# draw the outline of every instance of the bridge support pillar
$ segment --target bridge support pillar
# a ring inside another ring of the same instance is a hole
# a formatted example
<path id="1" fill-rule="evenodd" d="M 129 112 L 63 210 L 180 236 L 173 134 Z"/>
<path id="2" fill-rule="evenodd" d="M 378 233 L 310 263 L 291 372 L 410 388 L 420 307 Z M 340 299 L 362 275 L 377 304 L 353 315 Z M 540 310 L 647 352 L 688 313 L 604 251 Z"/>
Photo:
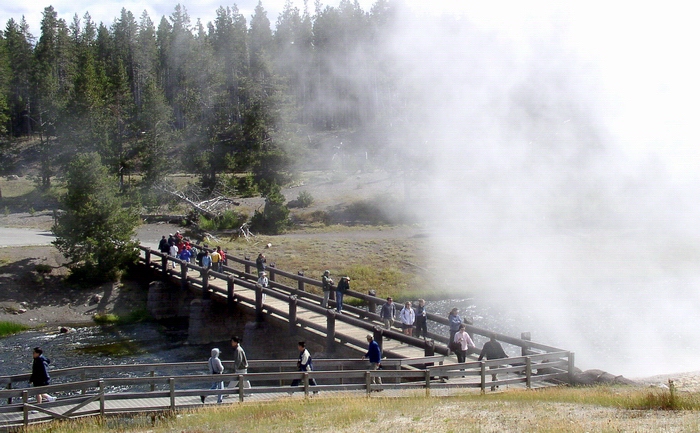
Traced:
<path id="1" fill-rule="evenodd" d="M 147 311 L 157 320 L 177 317 L 178 315 L 179 294 L 165 283 L 161 281 L 154 281 L 149 284 L 147 299 Z"/>
<path id="2" fill-rule="evenodd" d="M 296 323 L 297 321 L 297 295 L 289 295 L 289 325 L 290 335 L 296 335 L 297 331 Z"/>
<path id="3" fill-rule="evenodd" d="M 336 314 L 335 310 L 329 309 L 327 312 L 327 326 L 326 349 L 326 353 L 335 353 L 335 334 Z"/>

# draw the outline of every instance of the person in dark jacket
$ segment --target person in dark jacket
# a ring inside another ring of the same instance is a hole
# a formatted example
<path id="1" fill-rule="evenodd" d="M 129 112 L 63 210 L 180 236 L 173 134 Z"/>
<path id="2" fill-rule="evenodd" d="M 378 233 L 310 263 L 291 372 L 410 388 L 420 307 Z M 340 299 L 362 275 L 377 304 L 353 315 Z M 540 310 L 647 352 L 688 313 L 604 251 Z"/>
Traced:
<path id="1" fill-rule="evenodd" d="M 169 253 L 170 245 L 169 246 L 168 241 L 165 236 L 164 234 L 161 239 L 158 248 L 161 253 L 167 254 Z"/>
<path id="2" fill-rule="evenodd" d="M 298 344 L 299 353 L 299 357 L 297 363 L 298 368 L 300 372 L 309 372 L 313 370 L 312 358 L 309 352 L 305 347 L 305 341 L 299 341 Z M 291 386 L 298 386 L 300 383 L 300 379 L 294 379 Z M 311 378 L 309 380 L 309 384 L 313 386 L 317 385 L 315 379 Z"/>
<path id="3" fill-rule="evenodd" d="M 336 309 L 338 313 L 342 313 L 343 305 L 343 300 L 344 294 L 350 290 L 350 286 L 349 284 L 350 278 L 344 275 L 340 280 L 336 288 Z"/>
<path id="4" fill-rule="evenodd" d="M 261 253 L 260 252 L 256 260 L 256 267 L 258 274 L 259 277 L 261 273 L 265 271 L 266 267 L 266 257 Z"/>
<path id="5" fill-rule="evenodd" d="M 28 381 L 35 387 L 42 386 L 46 386 L 50 384 L 50 377 L 48 371 L 48 366 L 51 361 L 43 355 L 42 349 L 36 346 L 33 350 L 33 357 L 32 372 Z M 45 393 L 37 394 L 37 403 L 41 404 L 44 399 L 50 402 L 55 400 L 55 398 Z"/>
<path id="6" fill-rule="evenodd" d="M 485 356 L 487 360 L 496 359 L 502 359 L 508 357 L 500 343 L 496 339 L 494 334 L 490 334 L 490 340 L 485 343 L 478 358 L 478 361 L 481 361 Z M 492 374 L 492 381 L 497 381 L 497 374 Z M 499 365 L 494 365 L 490 366 L 490 370 L 491 369 L 499 368 Z M 495 391 L 496 386 L 492 386 L 490 390 Z"/>
<path id="7" fill-rule="evenodd" d="M 370 370 L 378 370 L 381 365 L 381 349 L 376 341 L 375 342 L 372 335 L 368 334 L 366 337 L 368 344 L 368 350 L 366 354 L 361 359 L 368 359 L 370 363 Z M 372 379 L 372 383 L 381 385 L 382 383 L 381 377 L 375 375 Z"/>

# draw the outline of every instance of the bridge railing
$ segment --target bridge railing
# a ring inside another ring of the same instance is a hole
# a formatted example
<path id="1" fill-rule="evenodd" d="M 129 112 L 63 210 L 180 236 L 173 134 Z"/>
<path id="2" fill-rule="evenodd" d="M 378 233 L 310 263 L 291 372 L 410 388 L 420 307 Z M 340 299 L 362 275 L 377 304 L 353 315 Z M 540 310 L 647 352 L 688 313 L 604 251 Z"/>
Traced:
<path id="1" fill-rule="evenodd" d="M 268 267 L 270 278 L 270 289 L 259 289 L 259 295 L 254 306 L 258 315 L 262 316 L 263 308 L 290 321 L 290 327 L 303 326 L 314 329 L 319 332 L 326 332 L 336 320 L 347 322 L 372 332 L 377 342 L 381 345 L 383 336 L 424 348 L 426 355 L 437 353 L 445 355 L 450 353 L 448 347 L 449 337 L 429 332 L 426 340 L 410 337 L 395 329 L 389 330 L 383 329 L 379 315 L 374 312 L 376 305 L 380 305 L 385 301 L 378 297 L 350 290 L 345 296 L 360 299 L 367 305 L 366 309 L 348 305 L 344 305 L 344 310 L 355 314 L 364 321 L 345 315 L 335 315 L 320 308 L 322 297 L 305 290 L 305 285 L 322 286 L 320 281 L 272 267 Z M 226 297 L 228 305 L 232 307 L 236 301 L 245 302 L 248 300 L 235 296 L 235 285 L 256 290 L 257 275 L 252 274 L 250 270 L 255 269 L 255 262 L 233 256 L 226 257 L 229 262 L 244 265 L 243 271 L 229 266 L 224 266 L 224 273 L 204 269 L 194 264 L 188 263 L 146 247 L 139 246 L 144 255 L 142 259 L 149 267 L 157 267 L 168 275 L 181 281 L 202 289 L 205 297 L 211 294 Z M 472 335 L 480 335 L 487 338 L 494 335 L 497 340 L 520 348 L 520 352 L 524 355 L 541 353 L 560 352 L 562 349 L 498 333 L 471 325 L 465 324 L 467 331 Z M 321 329 L 318 325 L 294 318 L 291 307 L 292 303 L 328 316 L 325 328 Z M 262 305 L 262 294 L 274 297 L 290 304 L 290 311 L 286 312 Z M 208 281 L 210 276 L 227 281 L 226 293 L 215 286 L 209 286 Z M 449 326 L 448 318 L 431 313 L 427 313 L 427 320 Z M 275 281 L 276 274 L 297 282 L 297 287 L 290 287 Z M 182 268 L 178 271 L 168 269 L 168 261 L 180 264 Z M 200 272 L 201 278 L 193 277 L 187 273 L 189 268 Z M 161 264 L 154 266 L 151 260 L 152 256 L 161 257 Z M 332 344 L 335 336 L 328 333 L 328 342 Z M 366 342 L 357 340 L 350 343 L 362 346 Z M 470 355 L 478 351 L 470 349 Z M 280 296 L 280 292 L 284 294 L 285 298 Z"/>
<path id="2" fill-rule="evenodd" d="M 320 369 L 309 372 L 292 371 L 213 375 L 197 373 L 187 374 L 168 374 L 184 369 L 206 369 L 206 362 L 82 367 L 52 371 L 53 378 L 80 375 L 79 369 L 86 371 L 86 375 L 101 374 L 98 378 L 86 379 L 40 387 L 0 390 L 0 401 L 9 403 L 0 405 L 0 426 L 9 427 L 57 419 L 118 413 L 172 410 L 200 406 L 198 397 L 223 394 L 234 395 L 241 401 L 253 394 L 303 393 L 308 397 L 310 393 L 322 391 L 363 391 L 369 396 L 371 392 L 390 389 L 424 389 L 428 396 L 431 389 L 452 388 L 479 388 L 483 393 L 489 387 L 517 384 L 530 388 L 542 383 L 566 379 L 572 364 L 567 351 L 494 360 L 430 366 L 426 368 L 398 369 L 402 365 L 421 365 L 438 361 L 441 357 L 395 360 L 387 359 L 382 361 L 383 370 L 370 370 L 363 368 L 324 370 Z M 250 368 L 296 368 L 296 360 L 261 360 L 250 362 Z M 318 360 L 314 361 L 317 367 L 366 367 L 368 363 L 356 360 Z M 36 404 L 29 400 L 44 392 L 58 396 L 56 401 Z M 237 386 L 223 390 L 209 389 L 213 382 L 237 382 Z M 28 379 L 28 375 L 0 376 L 0 383 L 12 383 L 17 379 Z M 147 377 L 118 377 L 126 372 L 148 373 Z M 133 404 L 111 403 L 118 400 L 134 400 Z M 301 382 L 299 387 L 288 386 L 293 379 Z M 254 386 L 245 389 L 245 382 L 250 381 Z M 374 383 L 376 378 L 381 378 L 381 383 Z M 313 379 L 319 384 L 312 387 Z"/>

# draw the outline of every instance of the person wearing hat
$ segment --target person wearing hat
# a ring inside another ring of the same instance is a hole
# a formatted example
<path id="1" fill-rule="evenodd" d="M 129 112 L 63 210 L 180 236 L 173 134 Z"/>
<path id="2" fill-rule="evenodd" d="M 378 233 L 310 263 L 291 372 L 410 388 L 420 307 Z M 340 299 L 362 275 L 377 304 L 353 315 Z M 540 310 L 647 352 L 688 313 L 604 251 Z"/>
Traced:
<path id="1" fill-rule="evenodd" d="M 350 279 L 347 275 L 341 278 L 341 279 L 336 288 L 336 309 L 338 313 L 342 313 L 343 304 L 343 300 L 344 294 L 350 290 L 350 286 L 349 283 Z"/>
<path id="2" fill-rule="evenodd" d="M 213 348 L 211 351 L 211 356 L 208 361 L 209 373 L 211 375 L 223 374 L 224 368 L 219 358 L 220 352 L 218 348 Z M 211 389 L 223 389 L 223 381 L 217 381 L 212 384 Z M 223 395 L 219 394 L 217 397 L 217 403 L 223 403 Z M 206 396 L 200 396 L 202 404 L 205 402 Z"/>
<path id="3" fill-rule="evenodd" d="M 268 288 L 269 284 L 269 280 L 267 276 L 267 273 L 268 272 L 264 271 L 259 274 L 259 278 L 256 285 L 262 288 Z M 265 302 L 266 294 L 263 292 L 262 297 L 262 301 L 264 305 Z"/>
<path id="4" fill-rule="evenodd" d="M 324 308 L 327 308 L 330 295 L 332 289 L 333 281 L 330 275 L 330 270 L 325 270 L 322 277 L 322 281 L 323 299 L 320 305 Z"/>
<path id="5" fill-rule="evenodd" d="M 370 363 L 370 370 L 378 370 L 381 365 L 381 349 L 376 341 L 374 341 L 373 336 L 369 333 L 366 337 L 368 344 L 368 350 L 366 354 L 362 357 L 362 360 L 368 359 Z M 375 375 L 372 379 L 372 383 L 376 384 L 381 385 L 382 383 L 381 377 Z"/>

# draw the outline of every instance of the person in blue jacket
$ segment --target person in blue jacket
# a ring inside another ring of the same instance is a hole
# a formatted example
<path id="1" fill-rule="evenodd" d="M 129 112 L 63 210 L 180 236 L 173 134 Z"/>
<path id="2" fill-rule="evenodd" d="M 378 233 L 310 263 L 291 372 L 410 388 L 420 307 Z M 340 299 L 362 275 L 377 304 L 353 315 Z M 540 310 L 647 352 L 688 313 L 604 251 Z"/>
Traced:
<path id="1" fill-rule="evenodd" d="M 372 335 L 368 334 L 366 337 L 368 344 L 368 350 L 366 354 L 361 359 L 368 359 L 370 363 L 370 370 L 378 370 L 381 365 L 381 349 L 376 341 L 375 342 Z M 372 383 L 381 385 L 382 383 L 381 377 L 375 375 L 372 379 Z"/>

